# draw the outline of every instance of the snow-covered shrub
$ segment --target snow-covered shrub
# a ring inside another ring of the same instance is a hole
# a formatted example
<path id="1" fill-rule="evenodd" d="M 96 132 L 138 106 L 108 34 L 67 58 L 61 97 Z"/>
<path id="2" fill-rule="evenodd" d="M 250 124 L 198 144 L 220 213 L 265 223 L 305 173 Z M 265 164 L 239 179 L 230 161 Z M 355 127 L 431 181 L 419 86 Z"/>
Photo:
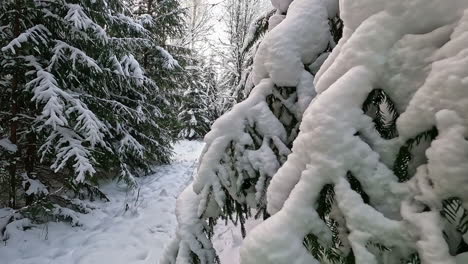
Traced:
<path id="1" fill-rule="evenodd" d="M 463 0 L 440 1 L 436 0 L 353 0 L 340 2 L 340 13 L 345 25 L 343 37 L 317 74 L 315 85 L 318 95 L 305 112 L 299 135 L 286 162 L 273 177 L 267 193 L 267 210 L 272 216 L 251 232 L 244 242 L 241 252 L 241 263 L 364 263 L 369 264 L 386 263 L 467 264 L 468 220 L 468 130 L 468 2 Z"/>
<path id="2" fill-rule="evenodd" d="M 247 98 L 215 122 L 210 133 L 205 138 L 206 146 L 201 157 L 197 175 L 192 186 L 179 198 L 177 209 L 179 228 L 175 238 L 168 248 L 161 263 L 212 263 L 218 261 L 210 240 L 213 226 L 219 218 L 241 224 L 241 230 L 245 236 L 244 222 L 246 218 L 251 216 L 251 209 L 255 209 L 257 216 L 269 217 L 266 211 L 266 191 L 271 178 L 286 160 L 293 142 L 297 135 L 304 111 L 315 96 L 313 69 L 318 68 L 335 44 L 332 32 L 335 28 L 338 33 L 337 7 L 333 8 L 321 0 L 294 0 L 285 16 L 280 10 L 277 15 L 282 21 L 276 21 L 261 43 L 254 62 L 252 80 L 255 86 Z"/>

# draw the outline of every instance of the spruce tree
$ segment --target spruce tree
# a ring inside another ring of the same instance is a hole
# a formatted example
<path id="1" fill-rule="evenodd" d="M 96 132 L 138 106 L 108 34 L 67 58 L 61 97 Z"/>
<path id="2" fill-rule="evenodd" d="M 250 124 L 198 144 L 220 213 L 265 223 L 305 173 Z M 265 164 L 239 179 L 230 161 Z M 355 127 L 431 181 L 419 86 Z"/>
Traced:
<path id="1" fill-rule="evenodd" d="M 199 55 L 192 44 L 183 42 L 187 31 L 187 10 L 182 7 L 179 0 L 160 1 L 150 0 L 136 0 L 131 3 L 132 8 L 136 9 L 137 19 L 151 35 L 150 45 L 144 48 L 139 56 L 148 75 L 155 81 L 166 99 L 165 103 L 161 105 L 161 113 L 165 127 L 170 130 L 172 138 L 202 138 L 209 129 L 213 119 L 209 117 L 206 99 L 211 83 L 209 79 L 205 79 L 204 70 Z M 208 86 L 204 87 L 206 82 Z"/>
<path id="2" fill-rule="evenodd" d="M 217 114 L 218 110 L 216 105 L 217 97 L 217 90 L 214 70 L 208 66 L 203 66 L 201 65 L 197 67 L 190 67 L 193 71 L 191 81 L 187 89 L 182 96 L 184 99 L 179 109 L 178 119 L 180 123 L 181 129 L 179 133 L 179 138 L 190 139 L 188 140 L 201 139 L 208 133 L 213 122 L 218 117 Z M 189 74 L 192 70 L 188 70 Z"/>
<path id="3" fill-rule="evenodd" d="M 42 220 L 49 220 L 51 209 L 69 205 L 60 198 L 64 190 L 74 190 L 78 197 L 105 198 L 96 186 L 102 173 L 106 171 L 116 175 L 130 185 L 135 184 L 134 176 L 149 170 L 152 164 L 168 162 L 170 157 L 169 135 L 160 127 L 161 115 L 160 105 L 166 100 L 162 94 L 158 94 L 158 85 L 146 76 L 143 68 L 132 53 L 146 46 L 151 34 L 141 24 L 132 19 L 130 13 L 120 0 L 67 1 L 19 0 L 7 0 L 0 3 L 0 54 L 1 118 L 0 138 L 2 154 L 8 156 L 8 162 L 2 162 L 2 179 L 9 184 L 9 207 L 16 208 L 27 206 L 20 210 L 26 215 L 39 215 Z M 35 198 L 31 200 L 31 194 L 38 194 Z M 24 195 L 25 199 L 19 199 L 17 195 Z"/>
<path id="4" fill-rule="evenodd" d="M 175 44 L 175 41 L 183 36 L 184 29 L 185 25 L 184 20 L 185 11 L 180 5 L 179 0 L 170 0 L 166 1 L 156 0 L 134 0 L 129 3 L 130 8 L 134 10 L 136 20 L 140 22 L 149 34 L 148 42 L 137 54 L 138 61 L 141 61 L 147 75 L 156 82 L 159 89 L 154 91 L 155 96 L 163 96 L 165 100 L 160 106 L 161 125 L 170 132 L 171 138 L 175 139 L 177 136 L 179 124 L 177 120 L 178 109 L 182 100 L 181 96 L 185 88 L 186 79 L 188 78 L 184 70 L 188 66 L 190 49 Z"/>
<path id="5" fill-rule="evenodd" d="M 252 79 L 255 86 L 247 98 L 215 122 L 210 133 L 205 138 L 206 144 L 194 183 L 185 190 L 178 200 L 177 215 L 179 226 L 176 237 L 168 247 L 161 263 L 208 263 L 219 262 L 210 240 L 213 234 L 213 227 L 218 219 L 229 220 L 241 226 L 242 235 L 245 235 L 244 221 L 250 216 L 268 218 L 266 199 L 266 191 L 271 179 L 276 172 L 286 161 L 294 140 L 297 135 L 304 111 L 315 95 L 312 73 L 309 66 L 317 66 L 335 45 L 332 33 L 335 29 L 328 22 L 337 15 L 330 11 L 323 4 L 317 15 L 308 10 L 315 6 L 308 1 L 295 0 L 286 16 L 286 10 L 279 10 L 271 19 L 283 20 L 270 27 L 271 31 L 266 35 L 255 58 Z M 305 52 L 296 52 L 311 46 L 316 47 Z M 292 27 L 300 29 L 296 31 L 288 30 Z"/>
<path id="6" fill-rule="evenodd" d="M 268 190 L 268 213 L 273 215 L 250 233 L 241 250 L 242 263 L 315 263 L 424 263 L 429 264 L 442 263 L 461 264 L 467 261 L 467 213 L 468 173 L 467 106 L 464 102 L 468 97 L 463 80 L 468 76 L 466 38 L 463 33 L 466 26 L 468 3 L 459 1 L 442 4 L 438 1 L 394 1 L 388 6 L 386 1 L 358 1 L 341 2 L 345 34 L 317 75 L 315 83 L 318 94 L 304 115 L 301 130 L 287 161 L 274 176 Z"/>

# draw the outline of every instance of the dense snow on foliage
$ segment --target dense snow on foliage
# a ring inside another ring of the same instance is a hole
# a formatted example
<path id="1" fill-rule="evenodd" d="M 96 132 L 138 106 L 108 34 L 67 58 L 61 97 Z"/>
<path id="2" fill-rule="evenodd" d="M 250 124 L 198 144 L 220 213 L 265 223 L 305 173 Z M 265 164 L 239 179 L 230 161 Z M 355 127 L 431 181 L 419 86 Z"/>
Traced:
<path id="1" fill-rule="evenodd" d="M 267 10 L 263 0 L 230 0 L 215 3 L 209 0 L 101 0 L 0 0 L 0 239 L 0 263 L 142 263 L 185 264 L 468 264 L 468 0 L 270 0 L 273 9 Z M 221 17 L 215 28 L 225 27 L 227 37 L 219 47 L 211 47 L 211 15 Z M 206 144 L 185 141 L 175 145 L 175 162 L 170 165 L 174 139 L 202 139 Z"/>
<path id="2" fill-rule="evenodd" d="M 241 250 L 241 263 L 324 263 L 336 255 L 339 263 L 385 263 L 397 263 L 456 264 L 466 263 L 466 210 L 468 206 L 468 140 L 468 92 L 467 88 L 468 70 L 468 1 L 417 0 L 413 1 L 356 0 L 340 2 L 341 17 L 344 22 L 344 36 L 319 72 L 315 82 L 318 95 L 305 112 L 299 135 L 287 160 L 272 179 L 267 195 L 269 213 L 273 215 L 249 234 Z"/>
<path id="3" fill-rule="evenodd" d="M 255 86 L 246 100 L 234 106 L 234 108 L 216 121 L 205 138 L 206 146 L 203 152 L 197 174 L 193 184 L 193 190 L 186 190 L 178 203 L 178 216 L 179 226 L 177 238 L 170 245 L 161 263 L 192 263 L 192 261 L 203 263 L 211 263 L 219 261 L 210 239 L 213 234 L 213 228 L 218 218 L 229 219 L 235 223 L 239 223 L 245 236 L 245 220 L 252 215 L 251 209 L 256 209 L 256 216 L 268 217 L 266 210 L 266 190 L 272 177 L 285 161 L 290 152 L 290 148 L 298 132 L 299 125 L 304 111 L 315 95 L 313 82 L 314 76 L 306 69 L 335 45 L 329 22 L 337 13 L 329 14 L 326 4 L 319 0 L 296 0 L 291 5 L 286 16 L 282 22 L 268 32 L 260 45 L 254 61 L 252 79 Z M 284 12 L 277 10 L 278 16 Z"/>

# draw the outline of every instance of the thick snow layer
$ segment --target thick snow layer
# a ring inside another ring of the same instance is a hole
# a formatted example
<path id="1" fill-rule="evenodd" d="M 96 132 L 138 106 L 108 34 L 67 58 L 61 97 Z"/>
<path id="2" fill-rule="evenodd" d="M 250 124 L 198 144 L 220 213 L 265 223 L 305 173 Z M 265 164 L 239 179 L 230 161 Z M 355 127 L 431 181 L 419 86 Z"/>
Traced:
<path id="1" fill-rule="evenodd" d="M 306 112 L 301 134 L 296 139 L 293 150 L 286 163 L 273 178 L 268 193 L 268 211 L 274 215 L 259 226 L 247 238 L 241 253 L 243 263 L 255 263 L 259 259 L 265 259 L 267 263 L 290 263 L 293 255 L 295 263 L 317 263 L 309 252 L 301 245 L 305 236 L 311 232 L 318 236 L 325 245 L 331 243 L 331 232 L 312 206 L 325 184 L 335 184 L 338 204 L 339 208 L 345 216 L 354 216 L 355 222 L 347 222 L 348 226 L 356 232 L 355 240 L 350 237 L 351 244 L 356 243 L 361 239 L 358 235 L 371 224 L 376 236 L 397 236 L 396 241 L 402 245 L 407 245 L 407 237 L 397 237 L 404 229 L 400 223 L 389 220 L 369 206 L 360 205 L 360 196 L 351 191 L 348 182 L 341 180 L 346 174 L 347 166 L 363 182 L 368 182 L 370 188 L 363 187 L 374 198 L 376 203 L 390 214 L 397 214 L 389 209 L 387 205 L 400 202 L 399 198 L 390 196 L 395 189 L 396 179 L 380 162 L 377 155 L 371 151 L 367 145 L 354 136 L 356 131 L 371 124 L 371 119 L 363 115 L 360 107 L 372 88 L 368 80 L 375 77 L 363 68 L 356 68 L 337 82 L 335 86 L 314 101 Z M 345 99 L 339 104 L 331 103 L 339 95 Z M 348 89 L 341 90 L 340 85 L 349 85 Z M 274 233 L 270 230 L 282 230 Z M 342 112 L 342 108 L 350 110 Z M 364 261 L 362 263 L 372 263 Z"/>
<path id="2" fill-rule="evenodd" d="M 304 67 L 304 64 L 308 65 L 314 61 L 326 48 L 329 43 L 330 35 L 328 20 L 328 11 L 323 0 L 294 0 L 289 8 L 286 18 L 267 35 L 261 44 L 259 50 L 256 55 L 254 63 L 253 80 L 256 85 L 263 79 L 269 77 L 278 86 L 291 87 L 295 87 L 299 84 Z"/>
<path id="3" fill-rule="evenodd" d="M 211 263 L 216 259 L 209 259 L 212 254 L 212 246 L 206 238 L 208 232 L 203 232 L 202 227 L 210 217 L 216 219 L 228 212 L 233 201 L 247 208 L 264 209 L 266 188 L 270 180 L 290 153 L 290 144 L 297 134 L 298 125 L 305 110 L 315 96 L 314 81 L 313 75 L 304 68 L 311 64 L 327 50 L 331 37 L 328 10 L 333 8 L 322 0 L 271 1 L 279 10 L 278 14 L 272 17 L 269 31 L 262 42 L 256 55 L 252 75 L 254 87 L 246 100 L 236 105 L 232 110 L 221 117 L 213 124 L 211 132 L 205 136 L 206 147 L 203 152 L 198 172 L 193 184 L 193 190 L 186 190 L 180 198 L 177 205 L 179 227 L 176 238 L 169 246 L 163 259 L 163 263 L 188 263 L 194 253 L 202 263 Z M 195 215 L 194 208 L 198 203 L 198 211 Z"/>
<path id="4" fill-rule="evenodd" d="M 32 226 L 29 222 L 21 221 L 9 226 L 10 239 L 0 245 L 0 264 L 63 264 L 98 264 L 109 263 L 116 264 L 157 263 L 166 243 L 170 240 L 175 230 L 176 221 L 174 213 L 176 198 L 189 182 L 196 167 L 197 159 L 204 145 L 199 142 L 182 141 L 176 144 L 174 162 L 170 165 L 157 167 L 155 174 L 137 180 L 140 187 L 139 191 L 127 192 L 126 188 L 115 184 L 104 186 L 103 190 L 110 199 L 109 203 L 94 202 L 86 204 L 90 208 L 95 208 L 88 214 L 79 216 L 78 220 L 81 226 L 75 227 L 62 223 L 51 223 L 44 225 L 33 226 L 30 230 L 22 231 L 22 226 Z M 0 209 L 0 226 L 2 226 L 2 220 L 11 213 L 4 209 Z"/>
<path id="5" fill-rule="evenodd" d="M 204 220 L 198 218 L 197 211 L 197 207 L 200 197 L 195 194 L 191 185 L 189 185 L 178 198 L 176 213 L 179 223 L 178 229 L 174 239 L 166 245 L 165 253 L 159 262 L 161 264 L 177 263 L 188 264 L 192 263 L 192 256 L 189 252 L 195 252 L 203 264 L 215 257 L 211 254 L 217 254 L 221 264 L 239 264 L 239 250 L 242 244 L 243 240 L 240 227 L 235 225 L 231 222 L 226 223 L 220 220 L 213 230 L 215 234 L 211 242 L 203 232 L 204 224 Z M 246 223 L 246 232 L 249 233 L 261 220 L 250 219 Z M 186 239 L 188 234 L 192 234 L 191 239 Z"/>
<path id="6" fill-rule="evenodd" d="M 202 196 L 199 207 L 199 217 L 204 213 L 212 191 L 215 199 L 220 208 L 224 207 L 225 195 L 223 187 L 227 189 L 233 197 L 241 202 L 245 199 L 240 192 L 242 182 L 251 176 L 246 173 L 242 173 L 246 175 L 237 175 L 223 165 L 224 162 L 229 161 L 230 157 L 225 152 L 233 141 L 234 151 L 247 154 L 235 161 L 236 167 L 231 169 L 241 172 L 256 169 L 260 169 L 258 164 L 259 160 L 276 160 L 275 154 L 270 150 L 269 152 L 264 149 L 267 147 L 257 150 L 246 150 L 246 146 L 254 145 L 254 139 L 246 130 L 247 125 L 254 127 L 259 133 L 265 137 L 263 145 L 267 144 L 271 138 L 277 144 L 277 148 L 281 149 L 287 138 L 286 130 L 279 120 L 273 115 L 266 102 L 266 97 L 272 94 L 273 84 L 270 79 L 265 79 L 258 85 L 252 91 L 249 97 L 243 102 L 235 106 L 231 111 L 220 118 L 213 124 L 212 129 L 205 137 L 206 146 L 202 156 L 197 176 L 194 181 L 193 187 L 195 192 Z M 264 177 L 269 177 L 273 176 L 279 166 L 276 162 L 270 167 L 266 168 Z"/>
<path id="7" fill-rule="evenodd" d="M 468 263 L 468 253 L 463 253 L 461 254 L 456 257 L 456 262 L 457 260 L 456 264 L 464 264 Z"/>
<path id="8" fill-rule="evenodd" d="M 464 0 L 441 1 L 437 0 L 356 0 L 340 2 L 340 14 L 344 21 L 344 35 L 315 78 L 317 96 L 305 112 L 299 135 L 286 162 L 273 177 L 268 192 L 268 210 L 273 216 L 255 228 L 246 239 L 241 250 L 241 263 L 319 263 L 302 245 L 304 236 L 313 233 L 325 247 L 331 243 L 331 232 L 316 211 L 318 195 L 326 184 L 334 185 L 336 207 L 334 214 L 340 214 L 346 228 L 346 242 L 352 249 L 357 263 L 375 264 L 380 263 L 396 263 L 416 251 L 425 264 L 458 264 L 465 256 L 453 256 L 452 251 L 444 236 L 444 226 L 440 213 L 444 199 L 458 197 L 467 209 L 468 182 L 466 176 L 468 172 L 468 114 L 468 2 Z M 371 118 L 363 112 L 363 104 L 371 92 L 381 88 L 394 103 L 400 116 L 396 125 L 399 133 L 393 140 L 384 140 L 375 129 Z M 425 152 L 426 156 L 416 158 L 419 166 L 409 182 L 400 183 L 392 169 L 399 149 L 408 141 L 436 126 L 438 135 Z M 350 172 L 359 182 L 363 190 L 369 197 L 368 205 L 357 192 L 353 191 L 347 178 Z M 389 254 L 373 253 L 368 244 L 375 242 L 392 249 Z M 286 24 L 287 19 L 272 31 Z"/>
<path id="9" fill-rule="evenodd" d="M 232 222 L 228 222 L 227 224 L 223 221 L 219 221 L 214 230 L 213 245 L 219 257 L 222 264 L 240 264 L 240 252 L 239 252 L 243 242 L 243 238 L 241 233 L 240 226 L 235 226 Z M 255 227 L 263 221 L 261 219 L 257 219 L 251 218 L 246 221 L 245 226 L 247 234 Z"/>
<path id="10" fill-rule="evenodd" d="M 271 0 L 272 3 L 274 7 L 278 9 L 281 13 L 285 13 L 287 11 L 289 6 L 293 0 Z"/>
<path id="11" fill-rule="evenodd" d="M 232 196 L 242 203 L 244 198 L 238 195 L 240 186 L 248 176 L 250 167 L 258 171 L 261 167 L 256 164 L 259 159 L 251 155 L 255 153 L 266 164 L 270 164 L 264 169 L 260 170 L 260 181 L 265 182 L 265 177 L 271 177 L 280 166 L 275 162 L 266 162 L 277 159 L 271 151 L 267 152 L 262 150 L 246 151 L 245 160 L 236 160 L 236 167 L 232 169 L 241 173 L 234 173 L 225 169 L 222 160 L 230 157 L 224 158 L 226 150 L 232 142 L 237 142 L 233 147 L 235 152 L 243 154 L 245 146 L 252 145 L 255 141 L 246 129 L 247 124 L 255 128 L 263 137 L 262 149 L 266 149 L 267 139 L 271 138 L 279 150 L 285 149 L 284 143 L 288 136 L 284 127 L 268 106 L 265 99 L 273 93 L 274 86 L 297 87 L 298 100 L 297 105 L 288 106 L 295 112 L 296 117 L 299 121 L 303 113 L 315 95 L 312 75 L 304 69 L 304 64 L 309 64 L 321 54 L 326 48 L 330 38 L 327 8 L 322 0 L 307 1 L 303 0 L 296 0 L 291 4 L 286 18 L 267 35 L 262 43 L 255 59 L 255 65 L 253 73 L 257 79 L 256 86 L 245 101 L 235 106 L 232 111 L 217 120 L 205 139 L 207 143 L 193 188 L 195 192 L 203 195 L 199 209 L 199 216 L 203 213 L 206 207 L 208 196 L 212 188 L 216 202 L 222 208 L 224 204 L 225 194 L 222 187 L 227 189 Z M 260 182 L 257 186 L 257 202 L 263 191 Z M 282 102 L 287 105 L 292 103 Z"/>
<path id="12" fill-rule="evenodd" d="M 177 220 L 179 224 L 178 228 L 176 232 L 176 237 L 169 243 L 161 260 L 160 259 L 160 264 L 169 264 L 173 263 L 188 264 L 192 263 L 192 252 L 196 254 L 201 263 L 205 263 L 217 257 L 213 247 L 211 240 L 207 238 L 204 232 L 206 222 L 198 217 L 198 205 L 202 196 L 198 196 L 193 190 L 192 185 L 189 185 L 181 194 L 177 200 L 176 211 Z M 187 234 L 191 234 L 191 236 L 187 236 Z"/>
<path id="13" fill-rule="evenodd" d="M 278 14 L 274 14 L 276 15 L 271 16 L 268 23 L 268 30 L 270 31 L 272 30 L 284 20 L 286 16 L 284 15 Z"/>

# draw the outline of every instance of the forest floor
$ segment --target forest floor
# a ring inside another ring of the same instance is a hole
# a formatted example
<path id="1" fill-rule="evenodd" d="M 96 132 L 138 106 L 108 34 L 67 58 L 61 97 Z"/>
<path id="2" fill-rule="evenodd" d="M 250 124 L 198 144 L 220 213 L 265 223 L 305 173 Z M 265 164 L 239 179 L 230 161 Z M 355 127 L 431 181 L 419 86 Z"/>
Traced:
<path id="1" fill-rule="evenodd" d="M 50 223 L 36 226 L 26 231 L 16 230 L 13 236 L 4 243 L 0 243 L 0 264 L 157 264 L 166 245 L 174 235 L 177 225 L 175 213 L 176 198 L 192 180 L 198 163 L 198 159 L 204 144 L 196 141 L 181 141 L 174 146 L 175 154 L 173 162 L 169 165 L 156 167 L 154 174 L 138 179 L 139 188 L 130 192 L 124 187 L 116 183 L 106 184 L 102 189 L 111 202 L 86 202 L 87 207 L 94 208 L 89 214 L 79 215 L 80 226 L 73 227 L 66 223 Z M 216 227 L 213 243 L 223 264 L 239 264 L 239 250 L 242 240 L 239 227 L 220 221 Z M 255 226 L 257 221 L 253 220 L 246 223 L 247 232 Z M 9 212 L 0 209 L 0 219 Z"/>
<path id="2" fill-rule="evenodd" d="M 176 198 L 191 181 L 197 165 L 197 160 L 203 148 L 203 143 L 194 141 L 181 141 L 175 145 L 175 154 L 173 164 L 157 167 L 154 174 L 139 179 L 139 189 L 130 192 L 121 185 L 114 183 L 108 184 L 102 188 L 111 202 L 90 202 L 86 205 L 95 208 L 88 214 L 79 216 L 81 226 L 73 227 L 65 223 L 51 223 L 40 225 L 26 231 L 18 231 L 4 244 L 0 244 L 0 264 L 104 264 L 108 263 L 117 264 L 156 264 L 164 250 L 164 246 L 174 234 L 177 225 L 175 213 Z M 6 213 L 0 209 L 0 218 Z"/>

